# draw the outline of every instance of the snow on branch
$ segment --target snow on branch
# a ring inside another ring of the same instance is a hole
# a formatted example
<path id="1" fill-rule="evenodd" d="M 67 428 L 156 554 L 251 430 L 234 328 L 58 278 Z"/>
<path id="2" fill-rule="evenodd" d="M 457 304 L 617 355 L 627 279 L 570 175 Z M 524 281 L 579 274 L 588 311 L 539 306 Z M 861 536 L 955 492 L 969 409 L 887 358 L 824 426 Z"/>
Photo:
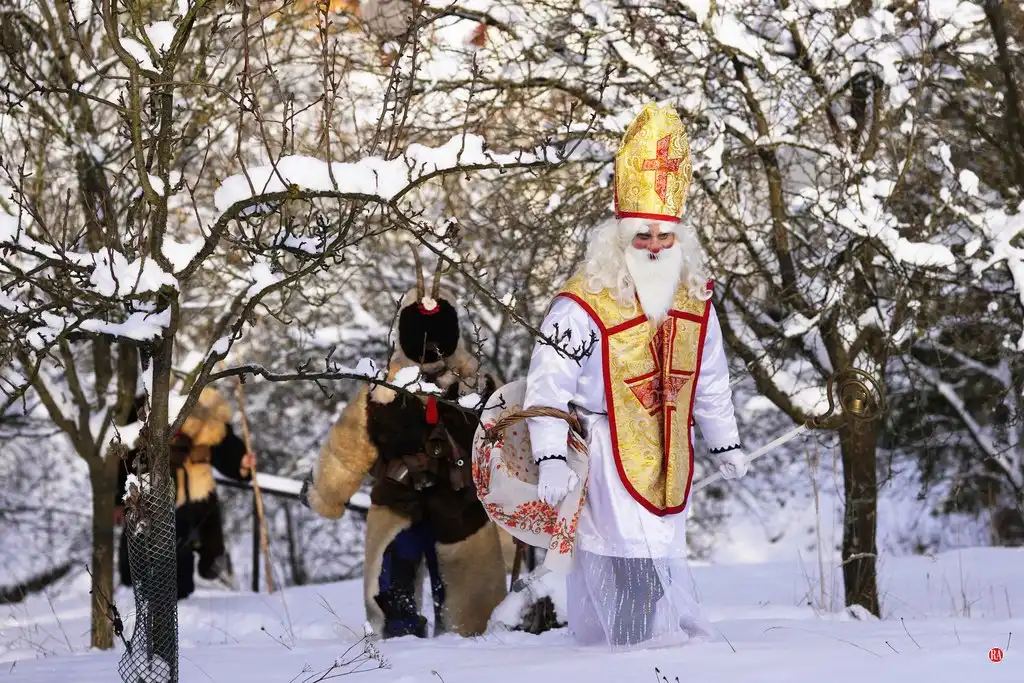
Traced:
<path id="1" fill-rule="evenodd" d="M 794 203 L 794 209 L 805 209 L 825 224 L 834 223 L 854 235 L 876 240 L 887 249 L 895 261 L 924 268 L 956 270 L 957 261 L 951 250 L 944 245 L 924 242 L 913 242 L 900 235 L 899 221 L 887 205 L 890 196 L 896 188 L 896 182 L 867 176 L 856 185 L 837 189 L 809 187 L 799 191 L 800 199 Z"/>
<path id="2" fill-rule="evenodd" d="M 164 309 L 160 311 L 138 311 L 130 313 L 122 322 L 106 322 L 101 320 L 89 319 L 81 321 L 80 327 L 86 331 L 139 341 L 149 341 L 155 339 L 171 324 L 171 309 Z"/>
<path id="3" fill-rule="evenodd" d="M 820 375 L 805 361 L 790 361 L 776 356 L 757 334 L 753 328 L 745 322 L 743 313 L 736 309 L 735 301 L 732 306 L 727 306 L 717 314 L 724 339 L 732 346 L 740 349 L 739 354 L 757 383 L 760 391 L 766 395 L 795 421 L 800 422 L 810 416 L 824 412 L 829 402 L 825 386 L 820 380 Z"/>
<path id="4" fill-rule="evenodd" d="M 222 213 L 228 212 L 231 207 L 264 194 L 284 192 L 293 189 L 379 198 L 384 201 L 395 201 L 419 183 L 445 171 L 544 165 L 563 161 L 563 155 L 554 147 L 539 148 L 533 152 L 520 152 L 505 154 L 493 154 L 485 150 L 485 139 L 478 135 L 458 135 L 436 148 L 413 143 L 402 156 L 387 160 L 376 156 L 349 163 L 335 162 L 330 164 L 312 157 L 297 155 L 283 157 L 276 164 L 260 166 L 229 177 L 223 181 L 214 194 L 215 207 Z"/>
<path id="5" fill-rule="evenodd" d="M 981 231 L 991 252 L 990 258 L 976 260 L 973 265 L 974 275 L 979 275 L 990 267 L 1004 261 L 1013 280 L 1021 302 L 1024 306 L 1024 248 L 1016 246 L 1018 238 L 1024 231 L 1024 213 L 1011 215 L 1000 208 L 988 210 L 969 218 Z M 1017 351 L 1024 351 L 1024 335 L 1017 342 Z M 980 244 L 981 239 L 969 253 L 973 253 Z"/>
<path id="6" fill-rule="evenodd" d="M 61 254 L 50 245 L 37 241 L 28 235 L 23 221 L 0 208 L 0 247 L 11 250 L 40 259 L 61 260 Z"/>
<path id="7" fill-rule="evenodd" d="M 975 442 L 988 458 L 1000 468 L 1017 491 L 1024 491 L 1024 472 L 1021 467 L 1019 452 L 1001 450 L 992 438 L 972 414 L 965 402 L 951 384 L 942 380 L 937 371 L 910 358 L 911 365 L 921 378 L 935 388 L 957 414 Z"/>
<path id="8" fill-rule="evenodd" d="M 935 340 L 931 339 L 919 342 L 915 345 L 942 354 L 948 355 L 965 367 L 971 370 L 985 375 L 999 383 L 1005 391 L 1012 391 L 1012 384 L 1013 380 L 1010 368 L 1006 358 L 1001 358 L 996 366 L 992 367 L 973 358 L 968 354 L 961 350 Z"/>
<path id="9" fill-rule="evenodd" d="M 23 286 L 10 288 L 8 293 L 0 294 L 0 313 L 5 315 L 5 324 L 15 325 L 14 316 L 18 316 L 21 339 L 34 349 L 43 349 L 68 332 L 78 330 L 143 341 L 149 340 L 160 334 L 170 321 L 170 311 L 157 311 L 144 299 L 165 287 L 178 288 L 178 280 L 161 269 L 154 259 L 145 257 L 130 260 L 121 252 L 106 247 L 96 251 L 77 251 L 38 241 L 29 235 L 27 218 L 20 219 L 0 211 L 0 247 L 6 254 L 0 265 L 0 274 L 10 276 L 23 283 L 37 283 L 46 292 L 65 291 L 52 283 L 59 282 L 63 288 L 71 287 L 72 294 L 64 298 L 39 300 Z"/>
<path id="10" fill-rule="evenodd" d="M 11 250 L 25 259 L 51 263 L 69 271 L 76 271 L 88 276 L 86 284 L 81 282 L 82 291 L 104 297 L 123 297 L 159 291 L 164 286 L 178 288 L 178 282 L 173 276 L 163 271 L 154 259 L 145 257 L 129 260 L 123 253 L 106 247 L 95 252 L 65 250 L 32 238 L 26 229 L 28 220 L 21 220 L 0 210 L 0 248 Z M 16 268 L 14 259 L 6 258 L 3 265 L 8 269 Z"/>
<path id="11" fill-rule="evenodd" d="M 68 255 L 83 264 L 93 266 L 90 278 L 91 285 L 95 292 L 106 297 L 121 297 L 148 292 L 156 292 L 165 286 L 177 288 L 178 284 L 175 278 L 161 269 L 153 258 L 140 258 L 129 262 L 122 253 L 109 249 L 103 249 L 93 254 L 78 255 L 72 254 Z"/>

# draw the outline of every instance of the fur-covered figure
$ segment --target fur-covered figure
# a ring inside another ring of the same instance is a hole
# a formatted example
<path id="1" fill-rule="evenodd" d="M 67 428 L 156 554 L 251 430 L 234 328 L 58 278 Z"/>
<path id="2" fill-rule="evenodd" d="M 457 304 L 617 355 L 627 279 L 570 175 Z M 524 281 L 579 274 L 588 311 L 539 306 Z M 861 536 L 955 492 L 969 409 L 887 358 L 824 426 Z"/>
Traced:
<path id="1" fill-rule="evenodd" d="M 178 600 L 186 598 L 195 590 L 194 574 L 197 568 L 194 555 L 198 553 L 198 573 L 203 578 L 233 585 L 230 562 L 224 539 L 222 518 L 213 469 L 239 481 L 249 481 L 254 460 L 253 456 L 247 455 L 244 443 L 234 433 L 229 423 L 233 412 L 220 394 L 212 388 L 204 388 L 199 400 L 170 444 L 170 457 L 176 485 L 176 535 Z M 119 550 L 119 565 L 122 584 L 129 586 L 132 582 L 128 557 L 127 533 L 122 533 Z M 130 451 L 120 468 L 116 502 L 120 510 L 129 467 L 138 453 Z"/>
<path id="2" fill-rule="evenodd" d="M 432 394 L 414 396 L 382 385 L 359 393 L 332 427 L 305 492 L 309 507 L 326 517 L 337 518 L 367 476 L 373 477 L 365 549 L 364 582 L 367 622 L 382 637 L 427 636 L 427 619 L 421 614 L 423 578 L 429 573 L 434 607 L 434 635 L 449 631 L 466 637 L 484 633 L 492 611 L 506 596 L 505 561 L 497 527 L 490 521 L 478 499 L 472 477 L 470 451 L 481 408 L 496 385 L 492 377 L 483 375 L 463 339 L 453 294 L 441 288 L 438 274 L 428 295 L 420 275 L 416 288 L 403 298 L 396 326 L 397 347 L 387 377 L 389 385 L 408 385 L 412 381 Z"/>
<path id="3" fill-rule="evenodd" d="M 333 424 L 321 449 L 310 479 L 303 490 L 303 501 L 316 513 L 329 519 L 338 519 L 343 516 L 346 504 L 362 485 L 377 458 L 377 451 L 369 439 L 366 428 L 368 387 L 363 387 L 347 405 L 338 420 Z"/>

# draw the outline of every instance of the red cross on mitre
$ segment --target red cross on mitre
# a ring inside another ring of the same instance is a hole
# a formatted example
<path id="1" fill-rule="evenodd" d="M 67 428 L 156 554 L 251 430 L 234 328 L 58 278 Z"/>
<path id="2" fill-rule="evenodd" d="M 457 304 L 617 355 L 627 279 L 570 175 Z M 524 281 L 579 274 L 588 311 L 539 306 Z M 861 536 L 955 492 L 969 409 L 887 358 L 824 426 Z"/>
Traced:
<path id="1" fill-rule="evenodd" d="M 655 182 L 655 192 L 663 202 L 667 201 L 667 189 L 669 172 L 675 174 L 679 172 L 682 158 L 669 158 L 669 153 L 672 135 L 670 134 L 659 139 L 656 146 L 656 157 L 643 160 L 642 171 L 656 171 Z"/>
<path id="2" fill-rule="evenodd" d="M 669 369 L 668 373 L 664 373 L 665 361 L 665 329 L 662 325 L 649 345 L 654 363 L 654 371 L 627 381 L 630 390 L 649 414 L 654 415 L 660 414 L 666 405 L 674 406 L 680 393 L 692 379 L 694 372 Z"/>

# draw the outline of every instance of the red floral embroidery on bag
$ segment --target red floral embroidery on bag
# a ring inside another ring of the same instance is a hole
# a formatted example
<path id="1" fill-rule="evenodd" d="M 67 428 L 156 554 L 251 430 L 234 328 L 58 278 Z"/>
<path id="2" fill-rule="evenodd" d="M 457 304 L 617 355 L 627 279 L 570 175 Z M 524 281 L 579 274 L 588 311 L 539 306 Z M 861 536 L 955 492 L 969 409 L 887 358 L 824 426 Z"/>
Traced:
<path id="1" fill-rule="evenodd" d="M 483 498 L 489 494 L 490 490 L 489 486 L 490 482 L 490 462 L 493 445 L 485 443 L 475 455 L 472 461 L 472 473 L 478 497 Z M 483 425 L 485 429 L 490 429 L 494 422 Z"/>
<path id="2" fill-rule="evenodd" d="M 521 529 L 535 535 L 542 535 L 551 537 L 547 549 L 566 555 L 573 551 L 577 527 L 582 510 L 582 505 L 578 506 L 571 519 L 560 518 L 558 510 L 538 499 L 517 505 L 509 514 L 504 506 L 494 503 L 485 503 L 486 508 L 491 519 L 507 528 Z M 489 493 L 490 487 L 492 448 L 503 446 L 503 439 L 493 444 L 482 445 L 473 460 L 473 476 L 479 498 L 484 499 Z M 520 472 L 508 467 L 504 459 L 492 464 L 497 470 L 514 473 L 521 480 Z M 583 482 L 581 499 L 585 498 L 588 482 Z M 490 429 L 494 422 L 484 424 L 484 429 Z"/>
<path id="3" fill-rule="evenodd" d="M 487 505 L 489 512 L 505 526 L 524 530 L 537 535 L 550 535 L 558 532 L 559 522 L 556 510 L 542 501 L 528 501 L 515 507 L 511 513 L 507 513 L 503 507 L 492 503 Z"/>

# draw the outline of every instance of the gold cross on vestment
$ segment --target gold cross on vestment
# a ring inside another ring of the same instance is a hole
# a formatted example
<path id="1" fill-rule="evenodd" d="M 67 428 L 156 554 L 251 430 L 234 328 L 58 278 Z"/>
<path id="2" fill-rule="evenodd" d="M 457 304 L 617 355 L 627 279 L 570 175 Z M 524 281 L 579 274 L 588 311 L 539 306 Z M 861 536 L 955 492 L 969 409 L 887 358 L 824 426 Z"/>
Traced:
<path id="1" fill-rule="evenodd" d="M 692 379 L 694 372 L 688 371 L 671 370 L 671 349 L 666 349 L 666 327 L 674 322 L 670 319 L 661 326 L 648 346 L 654 362 L 654 371 L 628 380 L 627 384 L 634 395 L 649 414 L 654 415 L 660 414 L 666 406 L 674 406 L 680 392 Z"/>

